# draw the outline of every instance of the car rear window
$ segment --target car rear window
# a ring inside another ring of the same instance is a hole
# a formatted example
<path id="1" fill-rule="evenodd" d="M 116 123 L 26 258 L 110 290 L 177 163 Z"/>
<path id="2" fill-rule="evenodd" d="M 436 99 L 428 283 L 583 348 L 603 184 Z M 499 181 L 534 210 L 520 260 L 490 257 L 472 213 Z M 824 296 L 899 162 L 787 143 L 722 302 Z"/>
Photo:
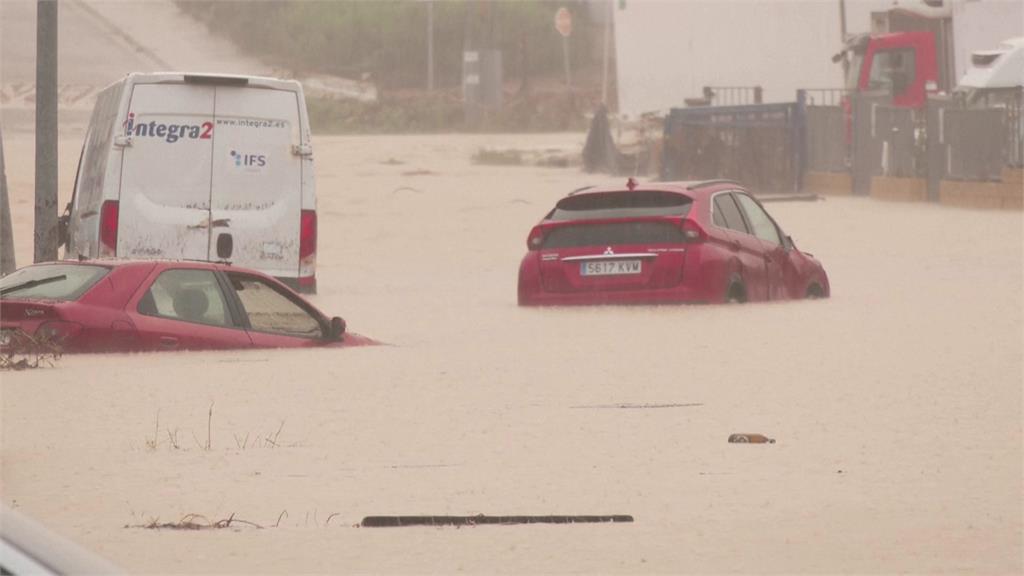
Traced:
<path id="1" fill-rule="evenodd" d="M 605 246 L 627 244 L 668 244 L 685 243 L 686 239 L 681 228 L 671 222 L 615 222 L 611 223 L 565 225 L 550 229 L 546 232 L 541 248 L 546 249 L 593 246 Z"/>
<path id="2" fill-rule="evenodd" d="M 110 269 L 103 266 L 74 264 L 58 265 L 29 266 L 0 279 L 0 299 L 25 299 L 63 301 L 73 301 L 79 298 L 101 279 L 109 273 Z"/>
<path id="3" fill-rule="evenodd" d="M 548 216 L 548 220 L 567 220 L 604 219 L 657 216 L 686 216 L 692 205 L 692 199 L 681 194 L 657 191 L 635 191 L 627 192 L 593 193 L 567 197 L 558 202 L 555 208 Z"/>

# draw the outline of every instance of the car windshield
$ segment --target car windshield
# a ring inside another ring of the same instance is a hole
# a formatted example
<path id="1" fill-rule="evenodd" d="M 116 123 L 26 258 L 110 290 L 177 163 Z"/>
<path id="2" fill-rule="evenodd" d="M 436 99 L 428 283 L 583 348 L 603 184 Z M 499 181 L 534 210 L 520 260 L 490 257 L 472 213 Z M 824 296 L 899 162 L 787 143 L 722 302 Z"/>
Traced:
<path id="1" fill-rule="evenodd" d="M 107 267 L 92 265 L 70 264 L 58 264 L 26 267 L 0 279 L 0 299 L 25 299 L 63 301 L 73 301 L 79 298 L 111 270 Z"/>
<path id="2" fill-rule="evenodd" d="M 692 199 L 684 195 L 668 192 L 650 191 L 627 192 L 594 193 L 567 197 L 558 202 L 555 208 L 548 216 L 548 220 L 573 220 L 665 216 L 686 216 L 692 204 Z"/>

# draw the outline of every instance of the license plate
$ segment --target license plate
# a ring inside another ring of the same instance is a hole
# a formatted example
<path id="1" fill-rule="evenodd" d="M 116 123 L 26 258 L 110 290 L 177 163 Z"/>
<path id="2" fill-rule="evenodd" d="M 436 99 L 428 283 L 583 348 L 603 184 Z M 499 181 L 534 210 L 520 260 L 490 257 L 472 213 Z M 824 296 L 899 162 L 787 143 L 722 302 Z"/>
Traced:
<path id="1" fill-rule="evenodd" d="M 580 275 L 585 276 L 597 276 L 620 275 L 641 274 L 641 260 L 605 260 L 603 261 L 589 261 L 581 263 Z"/>

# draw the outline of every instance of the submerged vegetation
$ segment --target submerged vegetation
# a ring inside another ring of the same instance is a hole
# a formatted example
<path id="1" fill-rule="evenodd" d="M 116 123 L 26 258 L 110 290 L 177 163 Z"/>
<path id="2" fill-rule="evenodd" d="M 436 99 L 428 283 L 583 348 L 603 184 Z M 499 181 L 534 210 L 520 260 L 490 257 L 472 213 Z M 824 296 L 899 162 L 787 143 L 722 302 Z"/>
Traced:
<path id="1" fill-rule="evenodd" d="M 45 338 L 35 337 L 20 330 L 5 330 L 2 341 L 0 341 L 0 371 L 15 371 L 38 368 L 44 366 L 53 366 L 63 353 L 61 346 L 57 343 Z"/>

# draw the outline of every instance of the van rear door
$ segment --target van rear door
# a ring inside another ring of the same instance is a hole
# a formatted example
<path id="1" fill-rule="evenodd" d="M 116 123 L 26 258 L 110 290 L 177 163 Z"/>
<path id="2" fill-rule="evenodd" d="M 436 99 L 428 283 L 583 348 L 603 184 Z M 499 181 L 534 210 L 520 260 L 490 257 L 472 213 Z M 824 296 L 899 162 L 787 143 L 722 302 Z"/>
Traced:
<path id="1" fill-rule="evenodd" d="M 213 145 L 215 88 L 210 86 L 155 84 L 135 84 L 133 89 L 123 133 L 131 137 L 131 143 L 124 148 L 119 198 L 118 256 L 140 258 L 207 259 L 209 252 L 211 154 Z"/>
<path id="2" fill-rule="evenodd" d="M 297 277 L 299 266 L 300 215 L 302 207 L 302 157 L 293 152 L 292 146 L 301 143 L 298 96 L 296 92 L 252 87 L 218 86 L 216 90 L 209 254 L 209 260 L 226 259 L 236 265 L 254 268 L 275 276 Z M 230 256 L 224 255 L 230 245 Z"/>

